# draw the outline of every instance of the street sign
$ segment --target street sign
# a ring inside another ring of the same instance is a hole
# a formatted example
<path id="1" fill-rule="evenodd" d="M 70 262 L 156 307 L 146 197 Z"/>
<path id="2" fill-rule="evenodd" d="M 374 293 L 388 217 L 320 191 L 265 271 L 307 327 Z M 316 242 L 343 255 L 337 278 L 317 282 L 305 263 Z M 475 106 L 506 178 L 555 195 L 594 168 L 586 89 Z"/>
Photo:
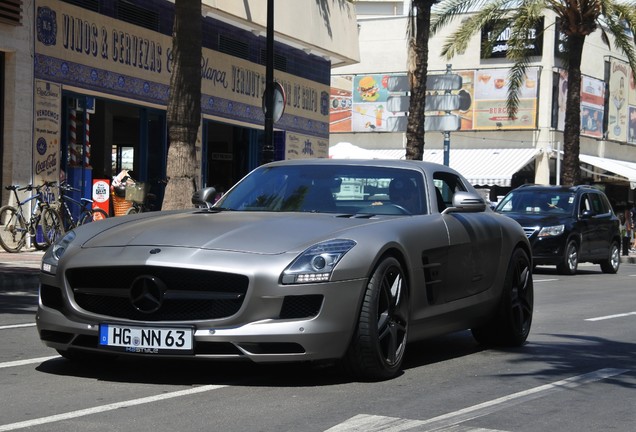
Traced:
<path id="1" fill-rule="evenodd" d="M 447 73 L 448 74 L 431 75 L 427 76 L 426 85 L 426 91 L 447 90 L 458 90 L 462 88 L 463 81 L 461 76 L 459 75 Z"/>
<path id="2" fill-rule="evenodd" d="M 445 115 L 426 115 L 424 125 L 425 131 L 456 131 L 460 129 L 461 125 L 461 120 L 459 116 L 451 114 Z"/>
<path id="3" fill-rule="evenodd" d="M 449 111 L 458 110 L 460 107 L 460 95 L 456 94 L 443 94 L 439 95 L 426 95 L 425 100 L 425 111 Z"/>
<path id="4" fill-rule="evenodd" d="M 389 96 L 387 100 L 387 110 L 390 112 L 405 112 L 409 111 L 410 101 L 410 96 Z"/>

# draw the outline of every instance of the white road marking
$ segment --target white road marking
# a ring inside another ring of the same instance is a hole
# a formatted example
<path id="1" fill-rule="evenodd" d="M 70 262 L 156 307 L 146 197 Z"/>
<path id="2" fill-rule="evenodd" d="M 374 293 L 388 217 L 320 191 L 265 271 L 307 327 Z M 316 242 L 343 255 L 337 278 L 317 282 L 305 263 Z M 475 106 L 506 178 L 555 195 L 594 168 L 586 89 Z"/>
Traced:
<path id="1" fill-rule="evenodd" d="M 16 430 L 56 422 L 72 419 L 119 409 L 181 397 L 207 392 L 219 389 L 228 386 L 224 385 L 207 385 L 189 389 L 160 394 L 159 395 L 108 404 L 91 408 L 74 411 L 15 423 L 0 425 L 0 432 Z"/>
<path id="2" fill-rule="evenodd" d="M 611 315 L 599 317 L 585 319 L 585 321 L 598 321 L 611 319 L 627 317 L 628 316 L 636 315 L 636 310 L 635 312 L 631 312 L 618 314 Z"/>
<path id="3" fill-rule="evenodd" d="M 429 431 L 454 430 L 449 428 L 470 420 L 487 415 L 505 408 L 513 406 L 522 402 L 542 397 L 548 393 L 565 389 L 569 389 L 625 373 L 630 370 L 606 368 L 598 370 L 590 373 L 572 377 L 549 384 L 540 386 L 499 398 L 426 420 L 410 420 L 388 417 L 364 415 L 358 415 L 346 421 L 327 430 L 326 432 L 353 432 L 361 430 L 377 432 L 399 432 L 415 428 L 419 431 Z"/>
<path id="4" fill-rule="evenodd" d="M 534 279 L 533 277 L 533 282 L 535 283 L 540 282 L 547 282 L 558 281 L 560 280 L 555 278 L 551 279 Z"/>
<path id="5" fill-rule="evenodd" d="M 30 364 L 39 363 L 61 357 L 58 355 L 54 356 L 42 357 L 15 361 L 6 362 L 0 363 L 0 369 L 3 368 L 22 366 Z"/>
<path id="6" fill-rule="evenodd" d="M 10 329 L 27 327 L 31 327 L 37 325 L 34 323 L 27 323 L 23 324 L 18 324 L 10 325 L 0 326 L 0 330 Z"/>

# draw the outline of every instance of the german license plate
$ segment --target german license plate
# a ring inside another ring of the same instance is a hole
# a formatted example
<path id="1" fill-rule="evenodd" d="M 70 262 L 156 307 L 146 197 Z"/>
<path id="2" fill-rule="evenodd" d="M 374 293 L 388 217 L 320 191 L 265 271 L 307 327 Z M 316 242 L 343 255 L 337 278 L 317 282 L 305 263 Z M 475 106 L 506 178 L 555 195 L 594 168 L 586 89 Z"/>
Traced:
<path id="1" fill-rule="evenodd" d="M 122 352 L 146 354 L 187 354 L 193 352 L 193 329 L 190 327 L 143 327 L 108 324 L 100 324 L 99 342 L 100 346 L 113 350 Z"/>

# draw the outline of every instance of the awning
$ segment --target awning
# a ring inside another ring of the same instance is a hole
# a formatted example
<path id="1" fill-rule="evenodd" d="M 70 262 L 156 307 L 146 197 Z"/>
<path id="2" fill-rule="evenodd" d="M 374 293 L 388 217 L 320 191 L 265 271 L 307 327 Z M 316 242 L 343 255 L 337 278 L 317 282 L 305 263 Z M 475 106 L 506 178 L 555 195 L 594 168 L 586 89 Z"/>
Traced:
<path id="1" fill-rule="evenodd" d="M 511 185 L 512 176 L 531 162 L 537 154 L 537 150 L 533 148 L 508 148 L 504 149 L 451 149 L 449 156 L 449 166 L 461 174 L 473 185 L 495 185 L 507 187 Z M 339 159 L 359 158 L 364 159 L 405 159 L 405 149 L 364 149 L 349 143 L 341 142 L 330 148 L 330 158 Z M 443 157 L 444 151 L 440 149 L 424 150 L 423 160 L 436 163 L 443 164 Z"/>
<path id="2" fill-rule="evenodd" d="M 631 189 L 636 189 L 636 163 L 587 155 L 579 154 L 579 160 L 584 163 L 594 166 L 608 172 L 612 173 L 621 177 L 625 180 L 629 181 Z M 603 174 L 600 176 L 611 177 Z M 591 174 L 599 174 L 593 172 Z"/>
<path id="3" fill-rule="evenodd" d="M 405 159 L 405 149 L 365 149 L 348 142 L 340 142 L 329 149 L 329 157 L 335 159 Z"/>
<path id="4" fill-rule="evenodd" d="M 507 148 L 505 149 L 451 149 L 449 155 L 449 166 L 464 176 L 472 185 L 496 186 L 510 187 L 512 176 L 533 161 L 537 153 L 535 148 Z M 425 149 L 423 160 L 442 164 L 444 152 L 442 149 L 429 150 Z"/>

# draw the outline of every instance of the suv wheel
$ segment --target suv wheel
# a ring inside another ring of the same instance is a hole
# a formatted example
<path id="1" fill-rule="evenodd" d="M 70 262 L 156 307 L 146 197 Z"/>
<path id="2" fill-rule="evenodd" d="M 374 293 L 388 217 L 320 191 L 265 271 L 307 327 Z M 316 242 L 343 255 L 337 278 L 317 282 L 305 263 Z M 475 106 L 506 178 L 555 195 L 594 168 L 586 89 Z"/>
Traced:
<path id="1" fill-rule="evenodd" d="M 563 259 L 561 263 L 557 265 L 557 271 L 561 274 L 568 275 L 572 275 L 576 274 L 578 265 L 578 247 L 577 243 L 573 240 L 569 240 L 566 246 L 564 253 Z"/>
<path id="2" fill-rule="evenodd" d="M 614 241 L 611 244 L 609 250 L 609 255 L 607 260 L 603 260 L 600 262 L 601 270 L 605 273 L 615 274 L 618 270 L 620 265 L 620 251 L 618 243 Z"/>

